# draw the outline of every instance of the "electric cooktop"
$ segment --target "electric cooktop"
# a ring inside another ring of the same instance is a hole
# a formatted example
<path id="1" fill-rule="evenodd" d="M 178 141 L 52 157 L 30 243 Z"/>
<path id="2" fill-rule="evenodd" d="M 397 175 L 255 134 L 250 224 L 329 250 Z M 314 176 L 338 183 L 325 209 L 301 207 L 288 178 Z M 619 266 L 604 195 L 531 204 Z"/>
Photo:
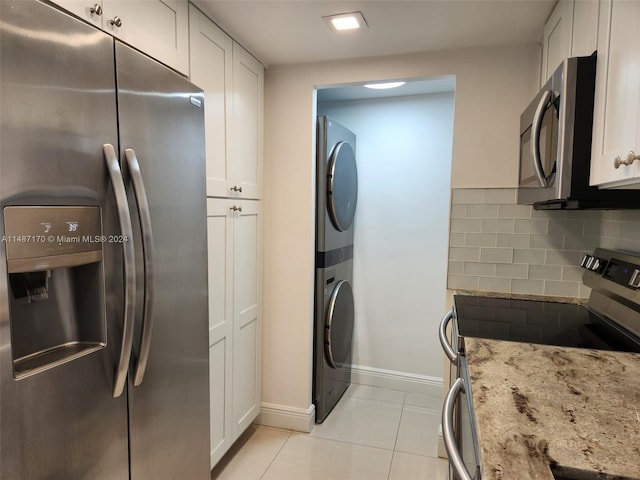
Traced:
<path id="1" fill-rule="evenodd" d="M 564 303 L 530 300 L 517 300 L 505 298 L 495 298 L 461 295 L 455 295 L 454 300 L 459 336 L 474 337 L 580 348 L 590 348 L 603 350 L 635 352 L 640 353 L 640 346 L 632 335 L 610 321 L 602 318 L 581 305 Z"/>
<path id="2" fill-rule="evenodd" d="M 585 255 L 580 264 L 585 270 L 582 280 L 592 290 L 588 302 L 584 305 L 534 300 L 524 300 L 463 295 L 454 295 L 455 327 L 459 336 L 466 336 L 560 346 L 640 353 L 640 255 L 598 248 L 594 253 Z"/>

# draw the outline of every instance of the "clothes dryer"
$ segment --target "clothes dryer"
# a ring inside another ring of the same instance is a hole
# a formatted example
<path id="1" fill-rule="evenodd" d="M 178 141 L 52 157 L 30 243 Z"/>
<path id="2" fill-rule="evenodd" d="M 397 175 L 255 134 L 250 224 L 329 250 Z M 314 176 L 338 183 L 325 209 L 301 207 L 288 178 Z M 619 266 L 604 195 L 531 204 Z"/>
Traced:
<path id="1" fill-rule="evenodd" d="M 356 158 L 356 138 L 355 134 L 328 116 L 322 116 L 318 118 L 317 175 L 316 252 L 328 252 L 353 244 L 354 230 L 353 226 L 357 200 L 357 194 L 358 188 Z"/>

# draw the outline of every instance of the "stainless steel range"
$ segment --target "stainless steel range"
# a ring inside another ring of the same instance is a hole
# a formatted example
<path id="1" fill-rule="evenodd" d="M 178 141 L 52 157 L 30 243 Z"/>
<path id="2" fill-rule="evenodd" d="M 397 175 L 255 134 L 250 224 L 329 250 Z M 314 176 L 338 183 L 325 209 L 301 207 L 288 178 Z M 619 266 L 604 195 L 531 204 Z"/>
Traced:
<path id="1" fill-rule="evenodd" d="M 467 373 L 464 342 L 465 337 L 472 337 L 579 348 L 640 353 L 640 255 L 598 248 L 593 254 L 585 255 L 580 264 L 584 268 L 583 283 L 593 289 L 585 305 L 544 301 L 459 295 L 454 295 L 454 308 L 444 316 L 440 325 L 439 335 L 442 347 L 453 365 L 457 379 L 445 400 L 443 411 L 443 431 L 451 468 L 450 479 L 465 480 L 481 480 L 477 451 L 474 415 L 468 392 L 469 379 Z M 446 330 L 451 321 L 452 343 L 448 342 Z"/>

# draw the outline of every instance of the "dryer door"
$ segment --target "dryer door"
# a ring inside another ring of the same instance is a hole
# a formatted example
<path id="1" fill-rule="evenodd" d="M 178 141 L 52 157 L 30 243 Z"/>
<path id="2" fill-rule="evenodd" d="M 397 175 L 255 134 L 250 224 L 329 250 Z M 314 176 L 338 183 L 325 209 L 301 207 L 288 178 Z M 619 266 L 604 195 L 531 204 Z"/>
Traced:
<path id="1" fill-rule="evenodd" d="M 357 197 L 357 170 L 354 150 L 349 143 L 344 141 L 336 144 L 330 156 L 328 167 L 327 188 L 327 205 L 329 216 L 335 228 L 339 231 L 346 231 L 352 226 L 355 213 Z"/>
<path id="2" fill-rule="evenodd" d="M 336 286 L 331 294 L 326 314 L 325 327 L 325 349 L 326 359 L 329 365 L 334 368 L 340 368 L 344 366 L 350 367 L 353 330 L 354 322 L 354 304 L 352 288 L 348 281 L 342 280 Z"/>

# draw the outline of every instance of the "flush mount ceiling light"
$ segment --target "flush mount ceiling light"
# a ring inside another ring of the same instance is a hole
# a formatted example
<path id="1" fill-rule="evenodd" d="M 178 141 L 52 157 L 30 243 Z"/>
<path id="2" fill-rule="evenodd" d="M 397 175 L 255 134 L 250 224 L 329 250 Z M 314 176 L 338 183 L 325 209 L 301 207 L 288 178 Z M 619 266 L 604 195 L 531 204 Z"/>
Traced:
<path id="1" fill-rule="evenodd" d="M 364 85 L 364 87 L 372 89 L 387 89 L 396 88 L 401 86 L 405 84 L 407 82 L 401 81 L 399 82 L 388 82 L 382 83 L 368 84 Z"/>
<path id="2" fill-rule="evenodd" d="M 355 12 L 333 15 L 322 17 L 334 31 L 345 31 L 363 28 L 367 28 L 368 26 L 361 12 Z"/>

